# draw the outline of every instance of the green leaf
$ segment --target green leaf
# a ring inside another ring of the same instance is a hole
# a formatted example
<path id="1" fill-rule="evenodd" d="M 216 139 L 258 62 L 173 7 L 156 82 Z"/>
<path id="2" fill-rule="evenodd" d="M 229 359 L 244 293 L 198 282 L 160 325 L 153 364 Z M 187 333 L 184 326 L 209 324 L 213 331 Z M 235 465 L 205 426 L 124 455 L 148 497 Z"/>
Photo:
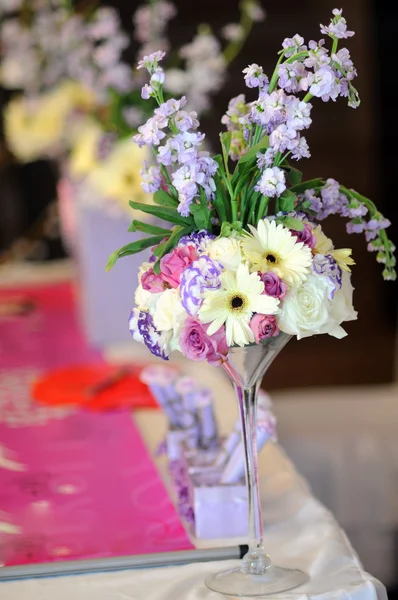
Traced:
<path id="1" fill-rule="evenodd" d="M 259 151 L 263 149 L 268 148 L 269 144 L 269 138 L 268 136 L 264 136 L 261 140 L 240 158 L 238 162 L 238 165 L 246 162 L 250 160 L 256 156 Z"/>
<path id="2" fill-rule="evenodd" d="M 196 226 L 199 230 L 204 229 L 208 229 L 210 212 L 206 202 L 206 204 L 200 203 L 202 204 L 191 204 L 190 209 Z"/>
<path id="3" fill-rule="evenodd" d="M 291 184 L 292 185 L 296 185 L 301 183 L 302 179 L 302 172 L 295 168 L 291 167 L 290 166 L 288 178 Z"/>
<path id="4" fill-rule="evenodd" d="M 289 190 L 285 190 L 280 197 L 278 205 L 279 205 L 279 210 L 283 212 L 288 212 L 293 211 L 296 198 L 296 195 Z"/>
<path id="5" fill-rule="evenodd" d="M 324 186 L 325 181 L 320 178 L 316 178 L 318 179 L 314 179 L 310 180 L 294 185 L 289 190 L 297 194 L 301 194 L 302 193 L 308 189 L 318 189 Z"/>
<path id="6" fill-rule="evenodd" d="M 301 231 L 304 229 L 304 225 L 302 221 L 299 220 L 292 217 L 286 216 L 275 219 L 277 220 L 275 221 L 282 224 L 286 227 L 297 231 Z"/>
<path id="7" fill-rule="evenodd" d="M 228 159 L 231 143 L 231 139 L 232 133 L 228 131 L 221 134 L 220 133 L 220 138 L 224 156 Z"/>
<path id="8" fill-rule="evenodd" d="M 134 220 L 129 226 L 127 230 L 129 232 L 136 232 L 137 230 L 134 224 Z"/>
<path id="9" fill-rule="evenodd" d="M 153 225 L 142 222 L 138 220 L 133 220 L 133 221 L 130 227 L 132 226 L 135 228 L 131 231 L 139 231 L 150 234 L 159 235 L 163 235 L 163 237 L 171 235 L 172 231 Z"/>
<path id="10" fill-rule="evenodd" d="M 189 234 L 193 230 L 193 226 L 185 227 L 181 226 L 177 226 L 173 231 L 170 237 L 156 248 L 155 247 L 154 254 L 160 259 L 167 253 L 173 249 L 183 235 Z"/>
<path id="11" fill-rule="evenodd" d="M 158 259 L 154 264 L 153 269 L 155 274 L 158 275 L 159 275 L 161 271 L 160 266 L 160 259 Z"/>
<path id="12" fill-rule="evenodd" d="M 178 201 L 163 190 L 160 189 L 153 194 L 153 199 L 155 203 L 156 204 L 162 206 L 170 207 L 174 207 L 178 206 Z"/>
<path id="13" fill-rule="evenodd" d="M 137 210 L 156 216 L 162 220 L 171 222 L 180 225 L 192 225 L 192 219 L 186 218 L 181 216 L 174 208 L 164 207 L 160 207 L 148 204 L 131 201 L 129 203 L 131 207 Z"/>
<path id="14" fill-rule="evenodd" d="M 108 260 L 106 267 L 106 271 L 109 271 L 115 264 L 118 259 L 128 255 L 134 254 L 138 253 L 147 248 L 160 243 L 164 238 L 163 234 L 162 236 L 156 236 L 144 238 L 140 240 L 130 243 L 124 246 L 113 253 L 111 255 Z"/>

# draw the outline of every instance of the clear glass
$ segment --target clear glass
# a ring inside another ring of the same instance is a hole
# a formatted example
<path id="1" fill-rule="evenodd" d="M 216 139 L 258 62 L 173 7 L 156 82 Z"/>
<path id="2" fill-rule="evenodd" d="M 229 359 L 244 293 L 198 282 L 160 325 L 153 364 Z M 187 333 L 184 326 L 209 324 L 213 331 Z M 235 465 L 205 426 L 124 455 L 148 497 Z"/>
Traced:
<path id="1" fill-rule="evenodd" d="M 284 568 L 274 565 L 264 549 L 263 540 L 263 526 L 259 488 L 256 425 L 257 395 L 263 376 L 275 358 L 290 339 L 289 335 L 281 333 L 276 337 L 268 339 L 262 344 L 231 348 L 224 368 L 234 385 L 238 402 L 242 428 L 242 434 L 245 456 L 245 465 L 248 496 L 249 550 L 241 562 L 241 566 L 209 576 L 205 582 L 209 589 L 230 596 L 244 596 L 249 597 L 270 595 L 293 589 L 308 581 L 308 576 L 300 570 Z"/>

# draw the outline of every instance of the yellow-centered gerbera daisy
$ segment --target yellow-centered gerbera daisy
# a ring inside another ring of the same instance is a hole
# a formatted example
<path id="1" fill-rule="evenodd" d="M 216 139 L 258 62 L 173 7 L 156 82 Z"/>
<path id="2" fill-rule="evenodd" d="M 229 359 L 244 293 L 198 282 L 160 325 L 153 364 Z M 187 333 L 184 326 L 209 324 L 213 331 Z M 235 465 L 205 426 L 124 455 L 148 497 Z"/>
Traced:
<path id="1" fill-rule="evenodd" d="M 245 236 L 242 241 L 242 250 L 245 258 L 251 262 L 251 272 L 258 271 L 263 272 L 272 271 L 285 282 L 292 285 L 299 284 L 306 279 L 312 260 L 311 249 L 302 242 L 298 242 L 288 229 L 281 224 L 266 219 L 259 222 L 257 228 L 249 225 L 251 233 Z"/>
<path id="2" fill-rule="evenodd" d="M 221 276 L 221 288 L 216 291 L 207 291 L 202 306 L 199 311 L 199 318 L 202 323 L 211 323 L 206 332 L 210 335 L 218 331 L 225 322 L 226 330 L 226 338 L 228 346 L 237 345 L 242 346 L 255 342 L 254 336 L 249 324 L 251 318 L 254 312 L 270 315 L 276 314 L 279 310 L 278 308 L 279 300 L 263 294 L 264 285 L 257 273 L 250 274 L 247 266 L 241 263 L 236 272 L 224 271 Z"/>

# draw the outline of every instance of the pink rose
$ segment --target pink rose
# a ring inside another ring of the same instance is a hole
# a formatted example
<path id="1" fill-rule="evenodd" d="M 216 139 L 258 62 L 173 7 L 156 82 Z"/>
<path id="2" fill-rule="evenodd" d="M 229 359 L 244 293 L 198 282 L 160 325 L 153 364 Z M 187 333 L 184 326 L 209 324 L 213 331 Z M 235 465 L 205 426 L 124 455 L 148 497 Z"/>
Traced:
<path id="1" fill-rule="evenodd" d="M 144 273 L 141 277 L 141 284 L 144 290 L 148 291 L 152 293 L 157 293 L 162 292 L 167 288 L 167 283 L 162 279 L 161 275 L 155 274 L 152 266 L 149 270 Z"/>
<path id="2" fill-rule="evenodd" d="M 277 336 L 279 332 L 275 317 L 261 314 L 255 314 L 252 318 L 250 322 L 250 327 L 254 335 L 256 343 L 260 343 L 264 339 Z"/>
<path id="3" fill-rule="evenodd" d="M 203 325 L 193 317 L 188 317 L 185 322 L 184 327 L 180 336 L 180 344 L 183 354 L 188 358 L 195 361 L 202 361 L 206 360 L 213 366 L 219 366 L 226 360 L 226 356 L 228 352 L 228 347 L 225 336 L 225 328 L 221 327 L 217 332 L 210 336 L 207 333 L 208 325 Z"/>
<path id="4" fill-rule="evenodd" d="M 264 284 L 264 293 L 270 296 L 281 299 L 286 295 L 287 289 L 287 285 L 273 272 L 270 271 L 263 274 L 259 273 L 260 277 Z"/>
<path id="5" fill-rule="evenodd" d="M 302 242 L 306 245 L 313 249 L 316 244 L 316 237 L 310 224 L 306 223 L 305 222 L 303 231 L 290 230 L 292 235 L 297 237 L 298 242 Z"/>
<path id="6" fill-rule="evenodd" d="M 160 264 L 161 273 L 163 280 L 170 284 L 171 287 L 175 288 L 179 287 L 182 271 L 199 257 L 194 245 L 177 246 L 172 252 L 167 254 L 161 259 Z"/>

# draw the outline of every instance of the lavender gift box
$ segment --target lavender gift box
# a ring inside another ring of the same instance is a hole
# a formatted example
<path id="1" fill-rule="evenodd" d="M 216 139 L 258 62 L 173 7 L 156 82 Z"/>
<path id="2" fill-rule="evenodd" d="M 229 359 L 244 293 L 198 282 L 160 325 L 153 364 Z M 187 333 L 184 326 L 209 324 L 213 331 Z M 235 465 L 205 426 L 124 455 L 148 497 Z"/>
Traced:
<path id="1" fill-rule="evenodd" d="M 190 450 L 185 447 L 179 460 L 171 468 L 177 491 L 180 514 L 186 519 L 194 536 L 199 539 L 214 539 L 242 537 L 246 537 L 248 532 L 247 517 L 247 491 L 244 478 L 239 482 L 232 484 L 220 484 L 223 467 L 213 467 L 212 465 L 219 449 L 206 451 Z"/>

